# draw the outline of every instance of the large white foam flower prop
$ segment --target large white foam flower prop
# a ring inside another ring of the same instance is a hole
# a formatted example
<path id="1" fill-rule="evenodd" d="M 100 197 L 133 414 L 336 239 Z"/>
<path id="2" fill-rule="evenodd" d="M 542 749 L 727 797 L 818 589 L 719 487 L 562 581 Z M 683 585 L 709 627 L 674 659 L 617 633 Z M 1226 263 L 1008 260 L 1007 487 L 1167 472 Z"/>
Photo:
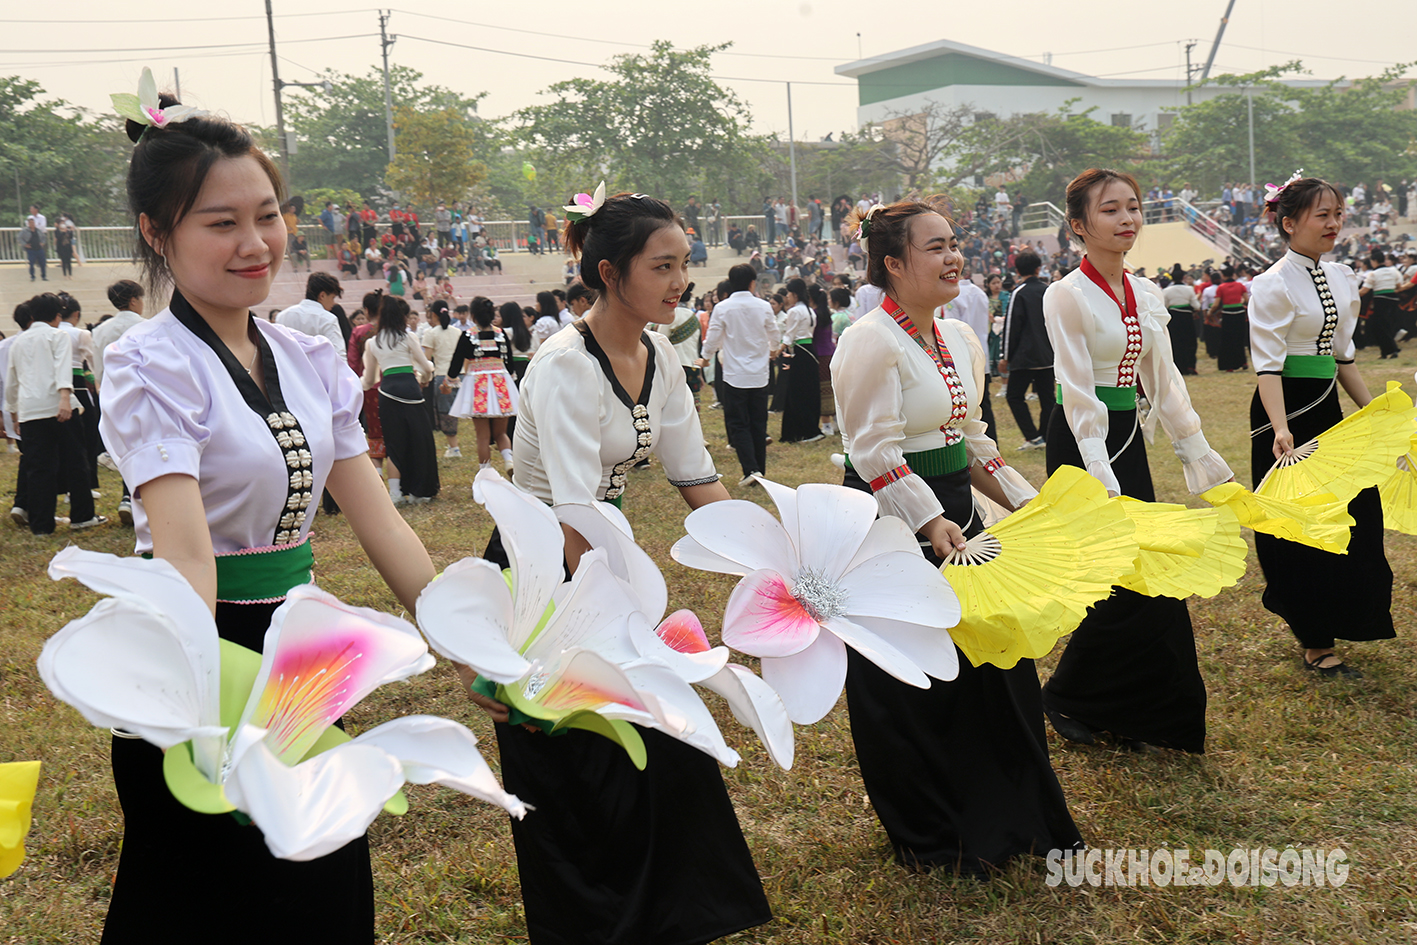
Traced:
<path id="1" fill-rule="evenodd" d="M 110 597 L 48 639 L 38 660 L 39 673 L 56 697 L 74 707 L 91 723 L 132 733 L 167 751 L 163 762 L 166 785 L 183 804 L 202 813 L 243 812 L 259 827 L 272 854 L 283 859 L 308 860 L 330 853 L 363 834 L 382 808 L 401 814 L 407 805 L 400 792 L 403 783 L 440 783 L 496 804 L 520 819 L 527 807 L 502 790 L 479 752 L 474 734 L 453 720 L 416 715 L 391 721 L 351 740 L 333 723 L 378 686 L 422 673 L 434 662 L 413 625 L 375 611 L 348 606 L 310 585 L 294 588 L 273 615 L 260 654 L 220 638 L 210 611 L 181 574 L 166 561 L 125 558 L 68 548 L 56 555 L 48 570 L 53 579 L 72 577 Z"/>
<path id="2" fill-rule="evenodd" d="M 732 767 L 740 760 L 738 753 L 727 746 L 711 713 L 687 684 L 703 686 L 724 698 L 738 722 L 757 732 L 772 760 L 784 769 L 791 769 L 794 747 L 791 723 L 782 700 L 770 686 L 747 667 L 729 662 L 728 647 L 712 647 L 696 614 L 684 609 L 665 616 L 669 592 L 658 566 L 634 540 L 630 523 L 618 509 L 606 502 L 593 505 L 569 504 L 555 507 L 558 520 L 579 532 L 594 549 L 603 551 L 612 574 L 623 583 L 637 605 L 629 624 L 631 639 L 643 660 L 669 667 L 686 686 L 686 691 L 670 695 L 675 705 L 687 711 L 695 730 L 682 739 Z M 628 671 L 633 678 L 643 664 L 633 664 Z"/>
<path id="3" fill-rule="evenodd" d="M 726 645 L 761 659 L 763 679 L 780 695 L 792 720 L 805 725 L 819 720 L 834 706 L 845 684 L 848 645 L 899 680 L 926 689 L 932 678 L 951 681 L 958 673 L 956 648 L 946 629 L 958 623 L 961 608 L 945 577 L 925 559 L 908 527 L 896 517 L 877 518 L 877 504 L 871 495 L 841 486 L 808 483 L 794 490 L 758 477 L 778 508 L 781 522 L 756 504 L 738 499 L 713 503 L 691 512 L 684 523 L 688 535 L 675 544 L 671 555 L 684 566 L 744 576 L 729 597 L 721 635 Z"/>
<path id="4" fill-rule="evenodd" d="M 582 557 L 573 580 L 563 584 L 564 534 L 553 510 L 488 469 L 475 477 L 474 498 L 488 509 L 498 527 L 511 566 L 508 579 L 494 563 L 471 557 L 452 564 L 422 591 L 417 606 L 418 621 L 434 650 L 496 683 L 495 698 L 554 732 L 567 727 L 586 728 L 622 744 L 638 768 L 646 764 L 643 744 L 631 722 L 681 738 L 694 732 L 694 724 L 679 702 L 684 694 L 697 703 L 699 698 L 663 664 L 644 665 L 630 635 L 630 621 L 639 606 L 625 584 L 611 573 L 604 550 L 592 550 Z"/>

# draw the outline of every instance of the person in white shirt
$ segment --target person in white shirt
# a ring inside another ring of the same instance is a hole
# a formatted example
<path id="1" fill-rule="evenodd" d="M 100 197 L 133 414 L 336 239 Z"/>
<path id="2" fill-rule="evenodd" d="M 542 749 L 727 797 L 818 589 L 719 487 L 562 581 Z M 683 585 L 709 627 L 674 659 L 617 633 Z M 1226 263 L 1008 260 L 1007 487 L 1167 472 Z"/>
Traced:
<path id="1" fill-rule="evenodd" d="M 105 350 L 129 330 L 143 321 L 144 289 L 139 283 L 124 279 L 110 285 L 107 290 L 109 301 L 117 310 L 115 315 L 103 321 L 91 331 L 96 358 L 91 366 L 100 388 L 103 380 L 103 362 Z M 125 481 L 122 486 L 122 496 L 117 509 L 120 522 L 129 526 L 133 524 L 130 491 Z M 100 436 L 100 452 L 97 458 L 97 463 L 115 471 L 119 468 L 102 444 Z"/>
<path id="2" fill-rule="evenodd" d="M 555 296 L 549 291 L 537 292 L 536 302 L 539 315 L 532 329 L 533 335 L 539 344 L 544 342 L 561 330 L 564 326 L 561 320 L 560 309 Z"/>
<path id="3" fill-rule="evenodd" d="M 276 317 L 276 323 L 311 336 L 328 338 L 336 352 L 344 353 L 346 348 L 337 318 L 330 312 L 342 294 L 342 288 L 336 276 L 326 272 L 310 274 L 307 280 L 306 296 L 304 300 L 280 312 Z"/>
<path id="4" fill-rule="evenodd" d="M 84 529 L 108 521 L 95 513 L 85 465 L 81 424 L 71 405 L 74 381 L 72 345 L 67 334 L 59 330 L 62 304 L 57 295 L 46 293 L 29 299 L 16 321 L 25 320 L 25 329 L 10 347 L 5 386 L 5 409 L 21 432 L 22 454 L 11 517 L 19 527 L 27 526 L 34 535 L 51 535 L 55 530 L 56 484 L 63 483 L 70 497 L 71 529 Z"/>
<path id="5" fill-rule="evenodd" d="M 69 293 L 61 291 L 57 295 L 61 304 L 61 316 L 60 329 L 66 333 L 71 344 L 71 364 L 74 377 L 73 400 L 80 416 L 84 454 L 82 463 L 95 497 L 98 497 L 97 454 L 102 451 L 98 426 L 100 415 L 97 385 L 91 370 L 97 359 L 91 332 L 78 326 L 82 313 L 80 303 Z"/>
<path id="6" fill-rule="evenodd" d="M 1387 256 L 1382 250 L 1373 250 L 1370 256 L 1371 269 L 1363 276 L 1359 295 L 1372 295 L 1372 309 L 1369 319 L 1369 329 L 1386 351 L 1379 357 L 1386 359 L 1399 357 L 1394 343 L 1390 351 L 1386 350 L 1389 346 L 1385 339 L 1401 340 L 1412 331 L 1398 320 L 1402 314 L 1396 294 L 1401 281 L 1401 272 L 1389 263 Z"/>
<path id="7" fill-rule="evenodd" d="M 728 272 L 730 296 L 714 306 L 704 338 L 702 352 L 696 363 L 702 369 L 718 352 L 723 382 L 720 395 L 728 440 L 738 456 L 743 475 L 740 485 L 754 485 L 753 475 L 765 473 L 769 392 L 769 364 L 780 343 L 779 329 L 771 305 L 756 296 L 756 271 L 748 264 L 736 264 Z"/>
<path id="8" fill-rule="evenodd" d="M 982 345 L 987 349 L 990 333 L 989 295 L 976 281 L 976 274 L 969 274 L 969 278 L 960 279 L 958 297 L 940 308 L 936 316 L 960 319 L 973 330 Z M 981 409 L 988 436 L 997 442 L 997 428 L 992 406 L 992 399 L 989 393 L 990 378 L 986 366 Z"/>
<path id="9" fill-rule="evenodd" d="M 788 356 L 782 367 L 787 374 L 786 392 L 780 438 L 781 442 L 811 442 L 825 438 L 819 427 L 820 409 L 820 392 L 819 371 L 813 341 L 816 319 L 815 314 L 807 303 L 807 288 L 804 280 L 797 278 L 785 284 L 785 305 L 781 342 Z"/>
<path id="10" fill-rule="evenodd" d="M 26 220 L 26 224 L 33 222 L 36 228 L 42 235 L 47 233 L 47 220 L 44 214 L 41 213 L 37 205 L 31 205 Z"/>

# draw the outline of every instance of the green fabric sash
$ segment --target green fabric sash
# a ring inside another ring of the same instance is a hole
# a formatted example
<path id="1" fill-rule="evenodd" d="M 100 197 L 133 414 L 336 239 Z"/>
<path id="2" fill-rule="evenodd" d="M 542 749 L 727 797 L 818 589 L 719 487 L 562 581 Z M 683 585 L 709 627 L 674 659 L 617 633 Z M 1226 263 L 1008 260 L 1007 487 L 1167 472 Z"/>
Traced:
<path id="1" fill-rule="evenodd" d="M 1120 387 L 1098 386 L 1094 388 L 1098 398 L 1110 411 L 1122 411 L 1131 410 L 1136 407 L 1136 390 L 1135 386 Z M 1061 385 L 1055 385 L 1055 395 L 1056 403 L 1063 404 Z"/>
<path id="2" fill-rule="evenodd" d="M 922 476 L 937 476 L 950 474 L 966 468 L 968 463 L 966 442 L 962 440 L 957 444 L 919 452 L 907 452 L 903 454 L 905 463 L 913 473 Z M 848 455 L 845 462 L 848 467 L 854 468 Z"/>
<path id="3" fill-rule="evenodd" d="M 1331 379 L 1336 375 L 1336 360 L 1334 356 L 1316 355 L 1288 355 L 1285 360 L 1281 376 L 1297 378 Z"/>
<path id="4" fill-rule="evenodd" d="M 245 603 L 272 602 L 283 599 L 293 587 L 310 582 L 314 558 L 308 537 L 302 544 L 271 549 L 220 554 L 215 557 L 217 572 L 217 600 L 223 602 Z M 150 560 L 153 555 L 149 551 L 141 556 Z"/>
<path id="5" fill-rule="evenodd" d="M 387 376 L 395 374 L 413 374 L 415 369 L 411 366 L 396 366 L 382 370 L 382 376 Z"/>

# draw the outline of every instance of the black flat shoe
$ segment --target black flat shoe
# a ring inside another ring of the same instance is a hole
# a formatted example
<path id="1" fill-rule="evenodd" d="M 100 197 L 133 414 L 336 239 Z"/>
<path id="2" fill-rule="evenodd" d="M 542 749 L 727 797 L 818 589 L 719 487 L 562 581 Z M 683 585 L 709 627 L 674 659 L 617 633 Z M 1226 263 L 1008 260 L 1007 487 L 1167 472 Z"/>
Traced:
<path id="1" fill-rule="evenodd" d="M 1096 743 L 1095 731 L 1087 725 L 1063 715 L 1045 707 L 1045 716 L 1055 731 L 1066 740 L 1081 744 L 1091 745 Z"/>
<path id="2" fill-rule="evenodd" d="M 1326 678 L 1362 678 L 1363 674 L 1359 671 L 1346 665 L 1334 654 L 1325 654 L 1313 662 L 1301 657 L 1304 666 L 1307 670 L 1312 671 Z M 1328 658 L 1337 661 L 1333 664 L 1326 666 L 1322 665 Z"/>

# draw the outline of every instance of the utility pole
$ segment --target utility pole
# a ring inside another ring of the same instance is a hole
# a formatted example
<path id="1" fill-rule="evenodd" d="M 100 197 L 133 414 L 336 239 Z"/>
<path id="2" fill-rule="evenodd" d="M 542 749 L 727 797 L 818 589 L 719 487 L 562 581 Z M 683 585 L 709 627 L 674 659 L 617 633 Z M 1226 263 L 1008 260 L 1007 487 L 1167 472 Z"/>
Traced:
<path id="1" fill-rule="evenodd" d="M 272 70 L 278 140 L 277 153 L 282 174 L 288 185 L 290 180 L 290 172 L 288 158 L 288 147 L 284 122 L 281 91 L 282 83 L 279 77 L 273 20 L 272 4 L 271 0 L 265 0 L 265 7 L 268 24 L 269 47 Z"/>
<path id="2" fill-rule="evenodd" d="M 386 116 L 387 141 L 388 157 L 391 163 L 395 158 L 395 137 L 393 120 L 389 66 L 389 50 L 396 40 L 398 36 L 388 36 L 385 26 L 391 17 L 392 10 L 385 10 L 379 12 L 382 58 L 383 66 L 384 102 Z"/>
<path id="3" fill-rule="evenodd" d="M 1253 107 L 1252 87 L 1246 86 L 1248 122 L 1249 156 L 1249 181 L 1252 186 L 1256 182 L 1255 161 L 1254 136 Z"/>
<path id="4" fill-rule="evenodd" d="M 1192 92 L 1191 87 L 1194 70 L 1191 64 L 1191 51 L 1198 44 L 1198 40 L 1191 40 L 1187 42 L 1185 49 L 1187 78 L 1187 105 L 1192 105 Z"/>
<path id="5" fill-rule="evenodd" d="M 798 205 L 796 160 L 795 159 L 795 138 L 793 130 L 792 109 L 791 83 L 787 82 L 788 117 L 789 125 L 789 148 L 791 175 L 791 190 L 792 206 L 795 210 Z"/>

